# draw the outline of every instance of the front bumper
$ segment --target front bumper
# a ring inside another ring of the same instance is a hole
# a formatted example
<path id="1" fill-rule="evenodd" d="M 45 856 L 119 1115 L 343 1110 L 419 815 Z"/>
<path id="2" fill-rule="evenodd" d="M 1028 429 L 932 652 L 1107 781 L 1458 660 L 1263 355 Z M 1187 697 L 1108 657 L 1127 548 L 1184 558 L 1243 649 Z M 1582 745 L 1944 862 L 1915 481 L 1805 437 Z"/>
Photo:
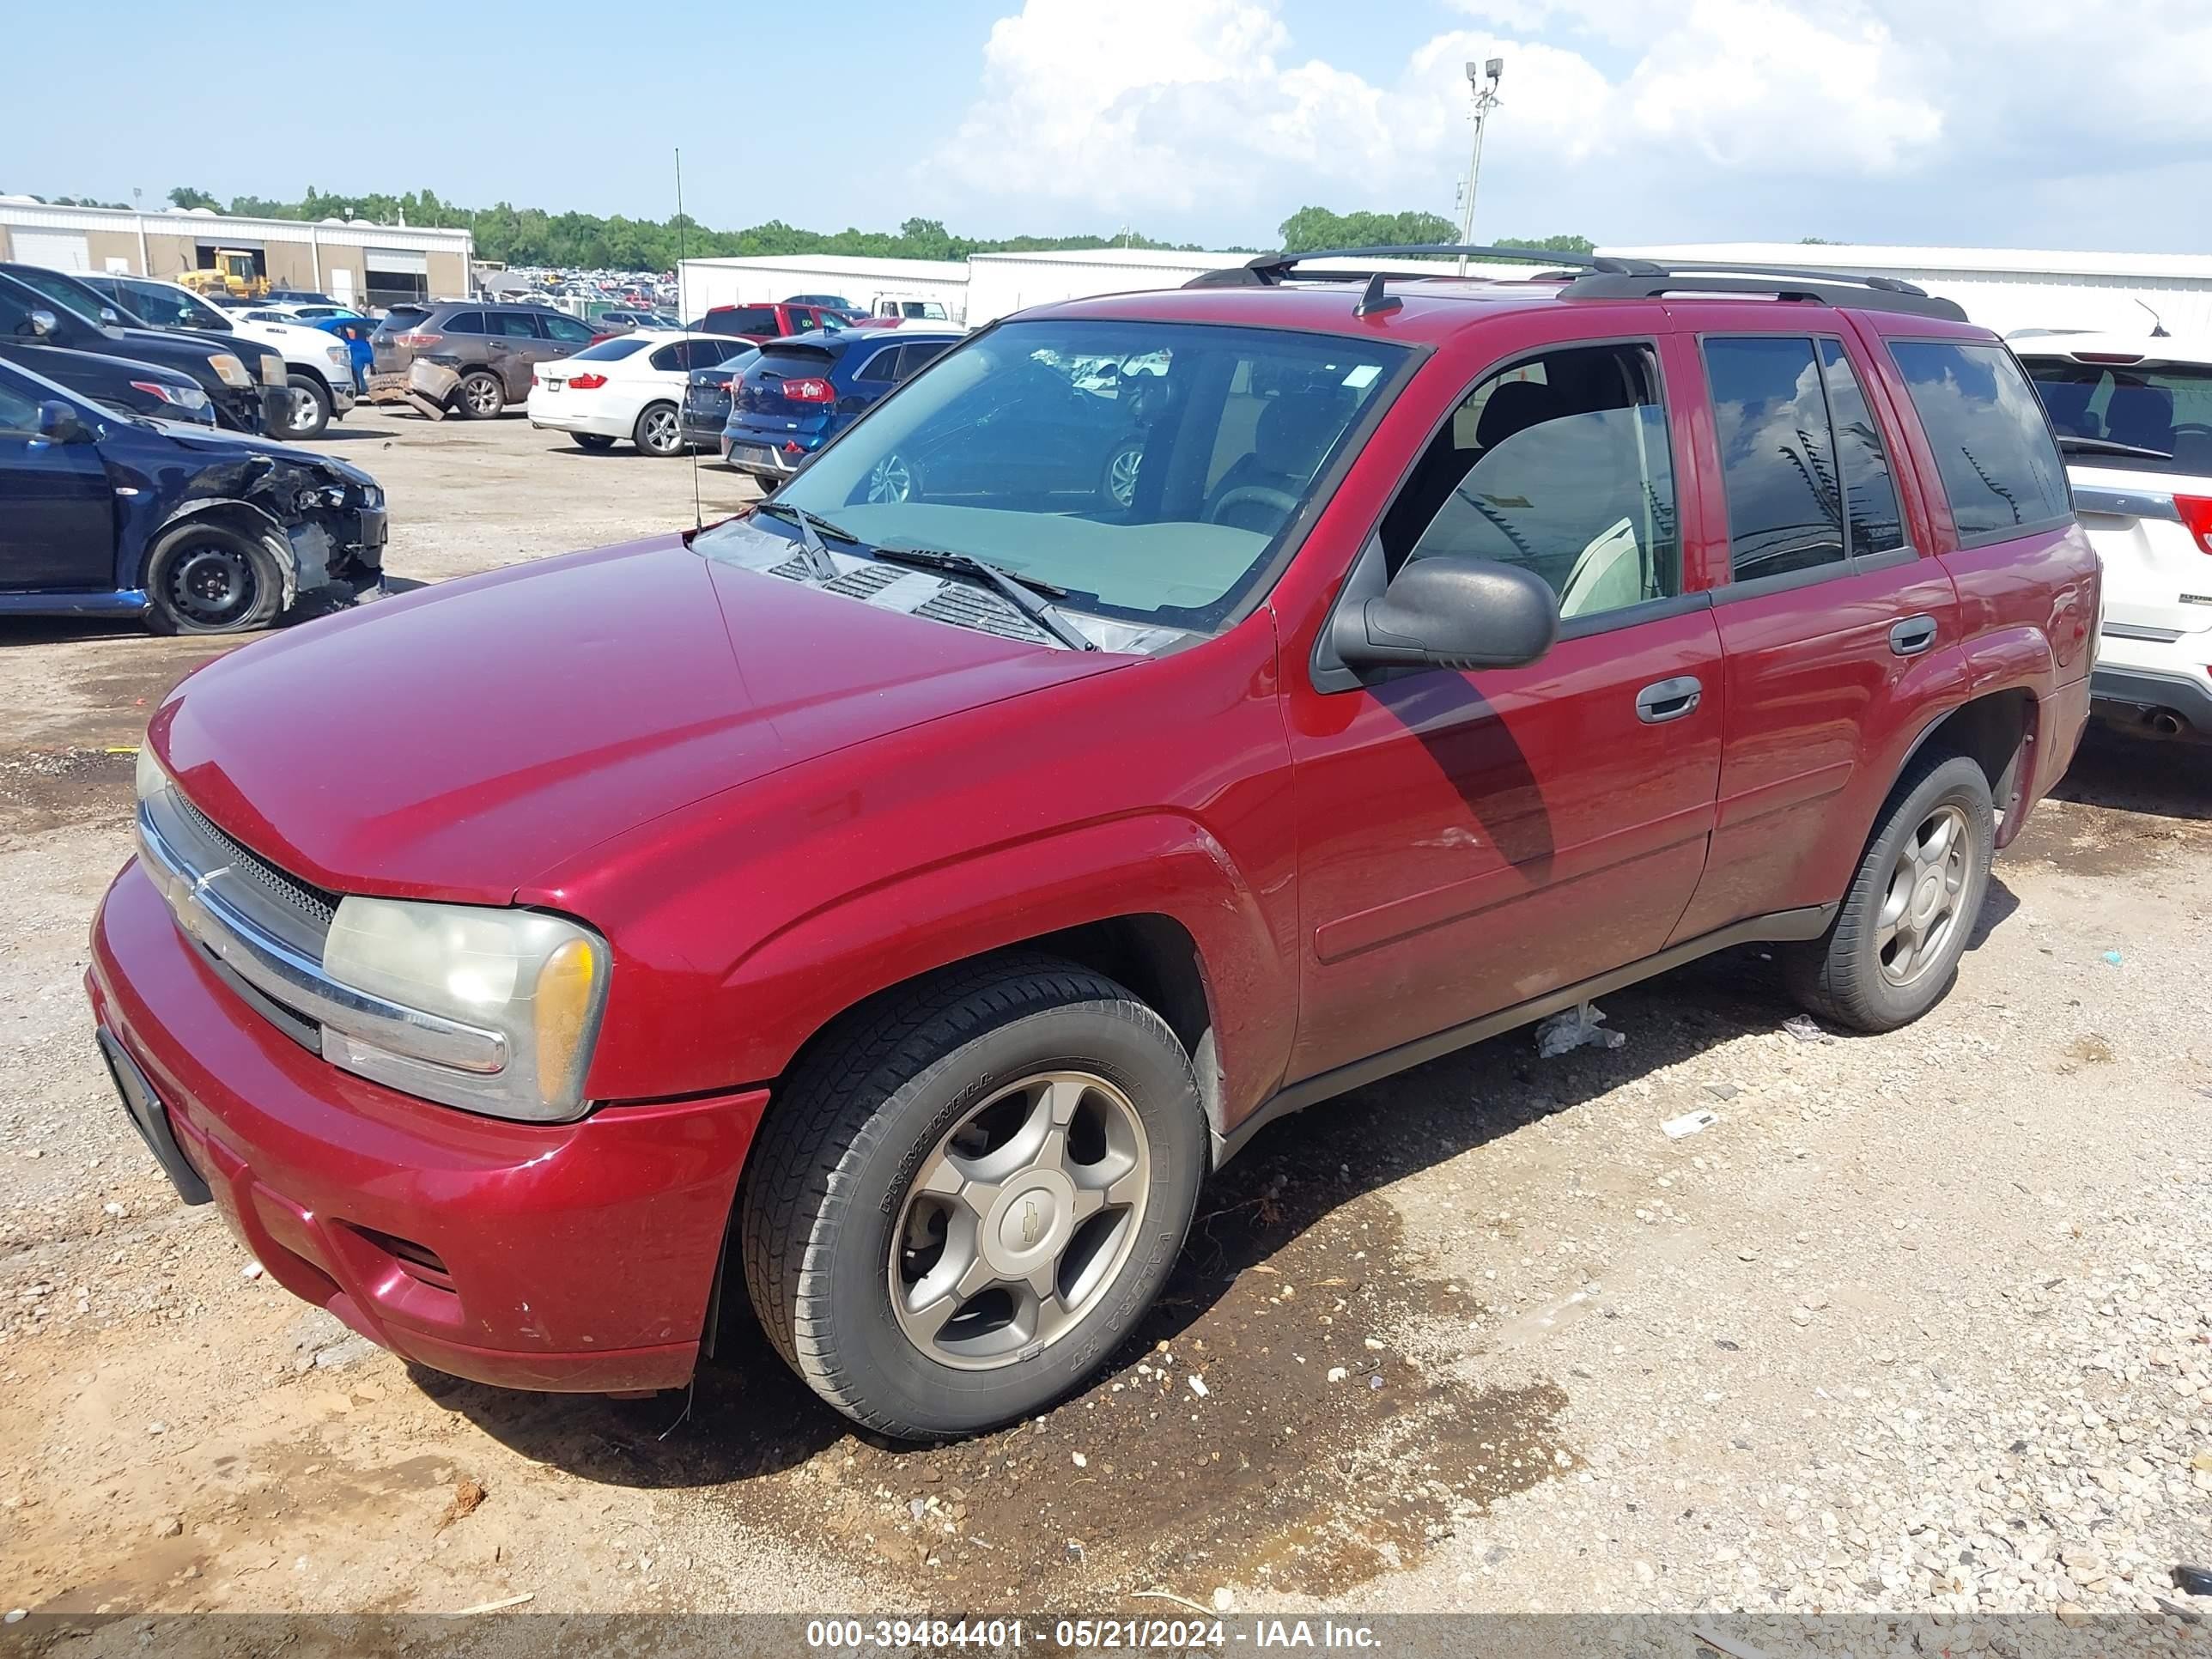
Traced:
<path id="1" fill-rule="evenodd" d="M 94 921 L 87 987 L 96 1022 L 160 1102 L 180 1155 L 271 1278 L 380 1344 L 434 1369 L 498 1386 L 566 1392 L 622 1391 L 678 1386 L 694 1370 L 741 1166 L 768 1097 L 763 1090 L 658 1105 L 607 1108 L 571 1125 L 519 1124 L 434 1105 L 343 1072 L 279 1030 L 182 932 L 136 860 L 117 877 Z"/>

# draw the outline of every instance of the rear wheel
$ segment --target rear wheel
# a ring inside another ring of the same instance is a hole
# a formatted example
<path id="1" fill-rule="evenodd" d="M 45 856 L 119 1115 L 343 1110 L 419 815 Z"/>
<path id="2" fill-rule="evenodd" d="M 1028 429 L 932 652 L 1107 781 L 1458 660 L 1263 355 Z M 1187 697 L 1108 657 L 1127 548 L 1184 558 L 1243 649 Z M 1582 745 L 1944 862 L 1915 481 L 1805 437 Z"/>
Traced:
<path id="1" fill-rule="evenodd" d="M 1206 1156 L 1203 1121 L 1188 1055 L 1159 1016 L 1113 981 L 1058 958 L 1023 956 L 956 971 L 856 1015 L 803 1062 L 763 1131 L 743 1199 L 738 1233 L 746 1282 L 759 1319 L 785 1359 L 829 1402 L 865 1426 L 907 1438 L 972 1434 L 1039 1409 L 1086 1378 L 1127 1334 L 1158 1294 L 1189 1225 Z"/>
<path id="2" fill-rule="evenodd" d="M 920 496 L 921 491 L 919 475 L 913 464 L 903 455 L 895 451 L 878 459 L 871 469 L 865 483 L 865 500 L 872 504 L 904 502 Z"/>
<path id="3" fill-rule="evenodd" d="M 492 419 L 503 412 L 507 400 L 503 386 L 496 374 L 480 369 L 465 374 L 455 390 L 456 405 L 459 413 L 469 419 Z"/>
<path id="4" fill-rule="evenodd" d="M 291 439 L 306 440 L 319 437 L 327 427 L 332 415 L 332 400 L 327 389 L 310 376 L 295 374 L 288 377 L 292 402 L 283 435 Z"/>
<path id="5" fill-rule="evenodd" d="M 1979 765 L 1967 757 L 1938 754 L 1917 758 L 1893 793 L 1835 919 L 1823 939 L 1793 948 L 1784 958 L 1793 993 L 1808 1010 L 1837 1024 L 1867 1032 L 1888 1031 L 1917 1018 L 1940 1000 L 1949 987 L 1983 902 L 1994 853 L 1995 817 L 1988 779 Z"/>
<path id="6" fill-rule="evenodd" d="M 664 402 L 649 404 L 639 414 L 633 429 L 633 441 L 640 450 L 658 456 L 674 455 L 683 446 L 680 420 L 675 404 Z"/>
<path id="7" fill-rule="evenodd" d="M 616 441 L 612 437 L 594 434 L 578 433 L 571 434 L 573 441 L 580 448 L 592 452 L 605 452 L 611 449 Z"/>
<path id="8" fill-rule="evenodd" d="M 257 538 L 220 524 L 188 522 L 161 536 L 148 562 L 148 625 L 158 634 L 202 635 L 240 632 L 267 625 L 282 605 L 282 580 L 273 553 Z"/>

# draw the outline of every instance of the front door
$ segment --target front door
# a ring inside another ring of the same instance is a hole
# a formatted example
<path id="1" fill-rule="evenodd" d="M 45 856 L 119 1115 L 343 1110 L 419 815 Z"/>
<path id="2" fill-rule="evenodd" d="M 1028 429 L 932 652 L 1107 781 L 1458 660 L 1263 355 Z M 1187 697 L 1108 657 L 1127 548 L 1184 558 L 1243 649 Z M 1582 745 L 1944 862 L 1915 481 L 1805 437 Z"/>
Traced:
<path id="1" fill-rule="evenodd" d="M 1561 641 L 1538 663 L 1501 672 L 1401 671 L 1327 690 L 1297 668 L 1287 693 L 1300 830 L 1299 874 L 1304 976 L 1300 1028 L 1288 1080 L 1297 1081 L 1550 993 L 1660 950 L 1698 882 L 1713 816 L 1722 719 L 1719 638 L 1704 593 L 1686 592 L 1674 492 L 1678 467 L 1656 338 L 1546 348 L 1481 373 L 1431 439 L 1376 532 L 1388 567 L 1442 552 L 1521 563 L 1543 575 L 1562 604 Z"/>
<path id="2" fill-rule="evenodd" d="M 114 495 L 95 442 L 60 443 L 39 434 L 39 404 L 16 384 L 0 384 L 0 592 L 110 591 L 115 584 Z"/>

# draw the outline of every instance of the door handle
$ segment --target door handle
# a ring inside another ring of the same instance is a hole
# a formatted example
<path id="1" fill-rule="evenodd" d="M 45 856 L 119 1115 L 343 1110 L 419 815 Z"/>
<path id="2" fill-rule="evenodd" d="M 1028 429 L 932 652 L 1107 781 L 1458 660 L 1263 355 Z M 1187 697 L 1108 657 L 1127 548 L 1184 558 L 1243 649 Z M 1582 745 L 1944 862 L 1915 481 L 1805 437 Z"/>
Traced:
<path id="1" fill-rule="evenodd" d="M 1924 614 L 1906 618 L 1894 624 L 1888 635 L 1893 653 L 1901 657 L 1909 657 L 1923 653 L 1933 647 L 1936 641 L 1939 626 L 1934 617 Z"/>
<path id="2" fill-rule="evenodd" d="M 1643 688 L 1637 695 L 1636 709 L 1638 719 L 1645 724 L 1660 724 L 1683 717 L 1697 709 L 1702 698 L 1702 683 L 1693 676 L 1683 676 L 1660 681 Z"/>

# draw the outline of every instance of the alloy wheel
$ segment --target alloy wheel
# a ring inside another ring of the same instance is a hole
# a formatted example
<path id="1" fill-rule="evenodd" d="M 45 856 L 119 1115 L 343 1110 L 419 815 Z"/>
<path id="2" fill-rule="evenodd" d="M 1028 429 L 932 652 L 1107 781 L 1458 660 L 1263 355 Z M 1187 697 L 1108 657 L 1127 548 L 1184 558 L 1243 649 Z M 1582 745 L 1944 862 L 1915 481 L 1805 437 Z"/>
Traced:
<path id="1" fill-rule="evenodd" d="M 1142 448 L 1132 444 L 1115 453 L 1109 461 L 1107 483 L 1109 493 L 1116 506 L 1126 508 L 1133 505 L 1142 456 Z"/>
<path id="2" fill-rule="evenodd" d="M 295 434 L 311 434 L 318 425 L 319 406 L 313 394 L 295 388 L 291 394 L 289 431 Z"/>
<path id="3" fill-rule="evenodd" d="M 673 409 L 659 409 L 649 413 L 645 420 L 644 433 L 647 448 L 657 453 L 672 453 L 678 446 L 680 435 L 678 417 Z"/>
<path id="4" fill-rule="evenodd" d="M 1875 947 L 1885 979 L 1900 988 L 1915 982 L 1944 958 L 1947 946 L 1960 921 L 1960 899 L 1970 878 L 1970 836 L 1965 813 L 1948 804 L 1932 811 L 1904 842 L 1893 863 L 1875 927 Z"/>
<path id="5" fill-rule="evenodd" d="M 962 1369 L 993 1370 L 1029 1358 L 1076 1328 L 1101 1303 L 1142 1231 L 1152 1170 L 1149 1146 L 1137 1109 L 1121 1089 L 1092 1072 L 1054 1071 L 1034 1074 L 993 1093 L 943 1137 L 911 1181 L 887 1266 L 892 1307 L 903 1334 L 931 1360 Z"/>
<path id="6" fill-rule="evenodd" d="M 903 502 L 910 499 L 914 492 L 914 482 L 911 470 L 902 457 L 895 453 L 881 458 L 870 471 L 866 488 L 866 499 L 870 503 Z"/>

